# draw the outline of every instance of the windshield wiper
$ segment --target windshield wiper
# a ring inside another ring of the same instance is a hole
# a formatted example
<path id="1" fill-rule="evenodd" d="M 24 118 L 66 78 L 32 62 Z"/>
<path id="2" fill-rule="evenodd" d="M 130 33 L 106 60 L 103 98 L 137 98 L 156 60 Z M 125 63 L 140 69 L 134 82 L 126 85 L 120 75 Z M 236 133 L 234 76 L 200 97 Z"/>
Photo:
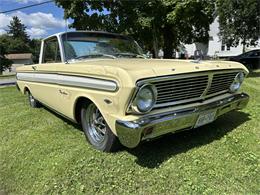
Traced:
<path id="1" fill-rule="evenodd" d="M 139 54 L 131 53 L 115 53 L 115 54 L 117 57 L 124 56 L 130 57 L 141 58 L 145 59 L 145 56 Z"/>
<path id="2" fill-rule="evenodd" d="M 117 57 L 112 55 L 99 53 L 97 54 L 91 54 L 79 56 L 78 56 L 73 59 L 76 59 L 81 60 L 79 59 L 93 58 L 102 57 L 106 57 L 114 59 Z"/>

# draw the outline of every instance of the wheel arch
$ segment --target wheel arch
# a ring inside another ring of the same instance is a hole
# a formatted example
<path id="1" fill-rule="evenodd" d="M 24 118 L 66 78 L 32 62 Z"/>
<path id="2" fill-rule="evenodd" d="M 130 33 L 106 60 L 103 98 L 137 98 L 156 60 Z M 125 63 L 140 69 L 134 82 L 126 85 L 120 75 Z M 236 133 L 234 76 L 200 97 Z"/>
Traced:
<path id="1" fill-rule="evenodd" d="M 26 85 L 25 85 L 22 92 L 23 92 L 24 96 L 25 95 L 29 92 L 30 92 L 30 88 Z"/>
<path id="2" fill-rule="evenodd" d="M 84 96 L 81 96 L 79 97 L 75 100 L 73 112 L 74 117 L 75 121 L 79 124 L 81 124 L 81 118 L 80 114 L 81 110 L 83 104 L 86 103 L 89 105 L 91 103 L 95 103 L 92 100 Z"/>
<path id="3" fill-rule="evenodd" d="M 86 103 L 88 104 L 92 103 L 95 104 L 103 116 L 107 124 L 111 130 L 115 135 L 117 135 L 114 123 L 115 125 L 114 117 L 111 117 L 111 112 L 107 112 L 108 109 L 109 111 L 109 107 L 106 106 L 108 106 L 102 98 L 97 100 L 96 98 L 91 96 L 87 96 L 83 94 L 82 94 L 75 98 L 74 103 L 74 104 L 71 111 L 73 120 L 77 123 L 80 124 L 81 124 L 81 109 L 84 102 L 88 102 Z"/>

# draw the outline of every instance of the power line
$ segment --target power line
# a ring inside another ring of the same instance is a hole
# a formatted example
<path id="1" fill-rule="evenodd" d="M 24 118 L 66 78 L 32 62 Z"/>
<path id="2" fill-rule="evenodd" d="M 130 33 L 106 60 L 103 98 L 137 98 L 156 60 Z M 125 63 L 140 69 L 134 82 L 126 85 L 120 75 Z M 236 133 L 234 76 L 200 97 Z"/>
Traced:
<path id="1" fill-rule="evenodd" d="M 26 6 L 14 9 L 4 11 L 0 12 L 0 14 L 8 13 L 11 12 L 20 10 L 28 8 L 37 6 L 49 3 L 54 2 L 54 0 L 51 0 L 47 1 L 39 3 Z"/>

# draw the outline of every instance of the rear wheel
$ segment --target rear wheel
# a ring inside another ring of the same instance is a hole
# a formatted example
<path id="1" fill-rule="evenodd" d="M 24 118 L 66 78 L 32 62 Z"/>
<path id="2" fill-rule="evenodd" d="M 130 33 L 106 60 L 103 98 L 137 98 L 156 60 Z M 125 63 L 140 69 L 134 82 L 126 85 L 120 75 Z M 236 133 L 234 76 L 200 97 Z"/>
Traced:
<path id="1" fill-rule="evenodd" d="M 82 105 L 81 114 L 81 119 L 82 127 L 84 131 L 86 137 L 90 144 L 96 149 L 102 151 L 109 152 L 114 151 L 116 150 L 118 146 L 118 142 L 117 138 L 113 133 L 107 124 L 104 118 L 99 110 L 94 103 L 87 104 Z"/>
<path id="2" fill-rule="evenodd" d="M 28 90 L 28 95 L 29 105 L 34 108 L 39 108 L 40 106 L 39 100 L 38 102 Z"/>

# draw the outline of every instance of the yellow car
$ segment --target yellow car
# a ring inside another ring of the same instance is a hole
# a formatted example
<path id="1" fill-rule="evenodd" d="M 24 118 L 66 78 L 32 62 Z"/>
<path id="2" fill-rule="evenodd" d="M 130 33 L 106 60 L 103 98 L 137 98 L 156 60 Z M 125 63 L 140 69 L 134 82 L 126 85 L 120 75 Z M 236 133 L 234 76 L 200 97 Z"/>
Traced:
<path id="1" fill-rule="evenodd" d="M 94 32 L 79 31 L 56 34 L 51 36 L 42 41 L 39 64 L 21 67 L 17 69 L 17 85 L 21 92 L 28 95 L 31 107 L 37 107 L 41 104 L 47 106 L 63 116 L 77 123 L 81 124 L 87 139 L 94 148 L 103 151 L 114 151 L 119 143 L 130 148 L 136 147 L 142 141 L 151 139 L 169 133 L 196 128 L 214 121 L 221 115 L 230 111 L 244 108 L 250 99 L 247 94 L 239 92 L 240 86 L 249 71 L 241 64 L 236 62 L 214 61 L 199 61 L 160 59 L 147 59 L 142 50 L 134 40 L 122 35 L 103 32 Z"/>

